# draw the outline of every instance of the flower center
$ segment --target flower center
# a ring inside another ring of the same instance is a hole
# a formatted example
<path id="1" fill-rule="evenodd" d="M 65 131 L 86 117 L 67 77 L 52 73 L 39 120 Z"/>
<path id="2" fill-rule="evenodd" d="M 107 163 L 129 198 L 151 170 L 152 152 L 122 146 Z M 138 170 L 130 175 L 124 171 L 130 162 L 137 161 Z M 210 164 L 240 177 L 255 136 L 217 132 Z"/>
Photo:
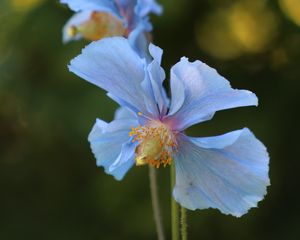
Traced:
<path id="1" fill-rule="evenodd" d="M 93 12 L 91 15 L 90 19 L 82 23 L 77 26 L 70 26 L 68 29 L 68 33 L 70 37 L 73 37 L 77 35 L 75 34 L 81 34 L 83 38 L 94 41 L 97 40 L 101 39 L 105 37 L 118 36 L 123 36 L 126 34 L 126 30 L 123 25 L 121 21 L 114 16 L 108 13 L 104 12 Z"/>
<path id="2" fill-rule="evenodd" d="M 132 130 L 129 134 L 129 136 L 133 136 L 133 142 L 139 141 L 139 144 L 136 149 L 136 156 L 135 158 L 137 167 L 138 166 L 149 164 L 157 168 L 161 165 L 166 166 L 171 164 L 172 160 L 171 154 L 177 147 L 176 139 L 174 134 L 168 127 L 168 126 L 159 121 L 152 120 L 147 125 L 134 128 Z"/>

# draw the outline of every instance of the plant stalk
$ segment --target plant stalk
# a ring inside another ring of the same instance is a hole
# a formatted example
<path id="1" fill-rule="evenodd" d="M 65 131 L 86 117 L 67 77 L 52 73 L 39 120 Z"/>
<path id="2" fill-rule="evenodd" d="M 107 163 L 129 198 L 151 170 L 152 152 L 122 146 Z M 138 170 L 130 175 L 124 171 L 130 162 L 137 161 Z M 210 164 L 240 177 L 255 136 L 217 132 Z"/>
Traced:
<path id="1" fill-rule="evenodd" d="M 162 219 L 159 201 L 158 191 L 157 184 L 157 179 L 155 167 L 149 166 L 149 174 L 150 186 L 152 203 L 154 218 L 155 223 L 156 227 L 157 234 L 158 240 L 165 240 L 164 235 Z"/>
<path id="2" fill-rule="evenodd" d="M 171 168 L 170 178 L 171 186 L 171 215 L 172 233 L 172 240 L 179 240 L 179 207 L 175 200 L 174 200 L 172 192 L 175 185 L 176 178 L 175 177 L 175 166 L 174 161 L 171 165 L 170 170 Z"/>
<path id="3" fill-rule="evenodd" d="M 181 239 L 183 240 L 187 240 L 187 209 L 186 209 L 183 207 L 181 207 Z"/>

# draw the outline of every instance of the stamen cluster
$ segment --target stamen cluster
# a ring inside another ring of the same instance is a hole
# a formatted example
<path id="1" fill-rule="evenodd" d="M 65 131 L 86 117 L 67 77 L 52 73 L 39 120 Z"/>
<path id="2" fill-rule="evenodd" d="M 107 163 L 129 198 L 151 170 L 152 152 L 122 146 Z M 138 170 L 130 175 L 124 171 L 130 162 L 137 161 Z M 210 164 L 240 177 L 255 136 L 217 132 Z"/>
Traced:
<path id="1" fill-rule="evenodd" d="M 134 128 L 132 130 L 129 134 L 129 136 L 133 136 L 133 142 L 139 141 L 139 144 L 136 149 L 136 165 L 140 165 L 149 164 L 157 168 L 161 165 L 166 166 L 171 164 L 172 160 L 172 152 L 177 149 L 176 139 L 173 132 L 169 129 L 167 125 L 159 121 L 150 121 L 147 125 Z"/>

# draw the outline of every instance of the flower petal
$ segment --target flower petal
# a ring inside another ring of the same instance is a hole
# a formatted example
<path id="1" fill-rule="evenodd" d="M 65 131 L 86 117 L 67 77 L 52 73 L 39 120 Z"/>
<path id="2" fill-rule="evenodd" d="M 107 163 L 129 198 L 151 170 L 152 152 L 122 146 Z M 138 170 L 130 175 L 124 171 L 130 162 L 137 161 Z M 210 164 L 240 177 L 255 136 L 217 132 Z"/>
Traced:
<path id="1" fill-rule="evenodd" d="M 135 150 L 137 143 L 132 143 L 132 141 L 130 138 L 127 142 L 122 145 L 121 151 L 118 157 L 112 164 L 109 168 L 109 171 L 112 172 L 123 172 L 125 167 L 126 170 L 127 168 L 128 167 L 133 165 L 135 161 L 134 158 L 135 154 Z"/>
<path id="2" fill-rule="evenodd" d="M 246 213 L 252 207 L 256 207 L 258 201 L 262 200 L 266 193 L 266 189 L 269 184 L 268 169 L 269 157 L 265 147 L 246 127 L 244 129 L 228 133 L 220 136 L 203 138 L 192 138 L 182 135 L 179 139 L 179 148 L 178 153 L 174 156 L 176 169 L 176 184 L 173 193 L 174 198 L 183 206 L 192 210 L 198 209 L 213 208 L 219 209 L 223 213 L 239 217 Z"/>
<path id="3" fill-rule="evenodd" d="M 136 115 L 129 109 L 125 107 L 122 107 L 118 108 L 115 112 L 114 120 L 115 118 L 115 120 L 124 119 L 136 119 Z"/>
<path id="4" fill-rule="evenodd" d="M 132 127 L 138 126 L 136 119 L 125 119 L 115 120 L 110 123 L 107 123 L 101 120 L 97 119 L 97 120 L 88 138 L 89 142 L 90 142 L 92 151 L 94 154 L 97 162 L 97 166 L 101 166 L 104 167 L 106 173 L 113 175 L 117 180 L 121 180 L 134 163 L 134 159 L 133 156 L 130 156 L 130 153 L 126 153 L 127 149 L 123 147 L 124 145 L 128 146 L 133 145 L 129 136 L 129 133 Z M 117 161 L 118 162 L 122 161 L 118 165 L 112 169 L 109 168 Z"/>
<path id="5" fill-rule="evenodd" d="M 150 13 L 154 13 L 158 15 L 162 14 L 163 9 L 162 9 L 161 5 L 160 5 L 154 0 L 138 0 L 135 8 L 135 12 L 141 17 L 145 17 L 146 16 Z"/>
<path id="6" fill-rule="evenodd" d="M 109 0 L 65 0 L 61 0 L 61 3 L 66 4 L 70 7 L 69 8 L 76 12 L 81 11 L 102 11 L 109 12 L 113 14 L 118 17 L 120 17 L 119 12 L 116 6 L 113 1 Z"/>
<path id="7" fill-rule="evenodd" d="M 151 43 L 149 46 L 149 51 L 154 60 L 160 65 L 161 65 L 162 57 L 163 54 L 163 50 L 159 47 Z"/>
<path id="8" fill-rule="evenodd" d="M 220 110 L 244 106 L 257 105 L 257 97 L 251 91 L 232 89 L 228 81 L 216 72 L 216 70 L 199 61 L 189 62 L 187 58 L 182 58 L 171 70 L 171 79 L 172 101 L 169 113 L 168 120 L 172 121 L 177 131 L 178 130 L 182 130 L 194 124 L 208 120 L 213 116 L 215 112 Z"/>
<path id="9" fill-rule="evenodd" d="M 141 84 L 146 79 L 145 68 L 146 64 L 144 60 L 140 58 L 134 50 L 130 46 L 128 40 L 122 37 L 115 37 L 111 38 L 106 38 L 99 41 L 93 42 L 83 49 L 81 54 L 72 60 L 69 66 L 70 71 L 90 82 L 100 87 L 109 92 L 109 96 L 118 101 L 118 103 L 123 104 L 135 111 L 140 111 L 149 116 L 156 115 L 158 111 L 157 106 L 151 95 L 152 89 L 145 89 L 145 86 Z"/>
<path id="10" fill-rule="evenodd" d="M 131 32 L 128 37 L 128 40 L 132 48 L 137 52 L 140 57 L 146 59 L 147 62 L 150 62 L 152 59 L 150 55 L 148 50 L 149 44 L 149 39 L 147 35 L 146 31 L 148 31 L 147 26 L 142 25 L 144 24 L 139 24 L 139 26 L 138 26 L 132 31 Z"/>
<path id="11" fill-rule="evenodd" d="M 161 116 L 165 115 L 168 109 L 169 99 L 168 101 L 167 95 L 163 86 L 163 83 L 166 77 L 165 72 L 161 66 L 160 65 L 163 52 L 162 49 L 156 46 L 151 43 L 149 46 L 149 51 L 152 57 L 153 57 L 153 61 L 149 64 L 147 68 L 149 76 L 149 77 L 152 87 L 155 100 L 157 102 L 160 112 Z"/>

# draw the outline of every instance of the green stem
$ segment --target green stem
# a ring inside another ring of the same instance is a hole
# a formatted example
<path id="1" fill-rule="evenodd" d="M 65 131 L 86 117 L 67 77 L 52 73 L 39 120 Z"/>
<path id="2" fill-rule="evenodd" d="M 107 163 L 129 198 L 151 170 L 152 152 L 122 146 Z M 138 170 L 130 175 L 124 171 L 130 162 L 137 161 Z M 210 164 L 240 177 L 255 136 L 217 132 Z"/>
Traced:
<path id="1" fill-rule="evenodd" d="M 182 240 L 187 240 L 187 210 L 183 207 L 181 207 L 181 234 Z"/>
<path id="2" fill-rule="evenodd" d="M 175 200 L 174 199 L 172 194 L 174 185 L 175 185 L 175 165 L 176 164 L 172 163 L 170 168 L 171 170 L 170 176 L 171 180 L 171 215 L 172 233 L 172 240 L 179 240 L 179 207 Z"/>
<path id="3" fill-rule="evenodd" d="M 153 209 L 155 224 L 156 224 L 156 228 L 158 239 L 159 240 L 163 240 L 165 239 L 164 236 L 162 220 L 159 202 L 158 192 L 157 185 L 157 180 L 155 168 L 151 166 L 149 166 L 149 173 L 150 185 L 152 204 Z"/>

